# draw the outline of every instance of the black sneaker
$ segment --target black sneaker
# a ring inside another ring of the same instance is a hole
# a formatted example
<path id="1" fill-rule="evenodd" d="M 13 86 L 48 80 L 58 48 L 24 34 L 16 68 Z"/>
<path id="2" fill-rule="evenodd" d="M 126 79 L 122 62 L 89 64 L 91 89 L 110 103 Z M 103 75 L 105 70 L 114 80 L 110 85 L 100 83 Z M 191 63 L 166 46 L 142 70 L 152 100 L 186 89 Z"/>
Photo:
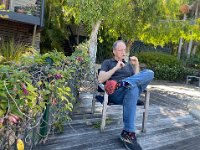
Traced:
<path id="1" fill-rule="evenodd" d="M 104 100 L 104 96 L 100 95 L 96 95 L 95 97 L 97 101 L 101 103 L 102 104 Z"/>
<path id="2" fill-rule="evenodd" d="M 140 146 L 138 142 L 137 144 L 137 140 L 134 132 L 127 132 L 123 130 L 120 137 L 121 141 L 124 143 L 125 147 L 129 150 L 142 150 L 141 146 Z"/>
<path id="3" fill-rule="evenodd" d="M 138 99 L 137 104 L 137 106 L 144 106 L 144 102 L 142 100 Z"/>

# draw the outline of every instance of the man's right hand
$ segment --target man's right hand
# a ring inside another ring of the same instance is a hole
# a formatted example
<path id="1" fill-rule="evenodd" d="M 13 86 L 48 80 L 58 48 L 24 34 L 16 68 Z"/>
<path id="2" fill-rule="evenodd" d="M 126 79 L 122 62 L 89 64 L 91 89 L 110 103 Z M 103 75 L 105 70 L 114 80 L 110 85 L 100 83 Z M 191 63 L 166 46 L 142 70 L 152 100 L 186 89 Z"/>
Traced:
<path id="1" fill-rule="evenodd" d="M 110 79 L 111 76 L 118 70 L 125 66 L 125 65 L 122 61 L 118 61 L 117 65 L 113 68 L 110 70 L 106 72 L 104 71 L 100 71 L 98 78 L 98 82 L 101 83 L 103 83 L 109 79 Z"/>
<path id="2" fill-rule="evenodd" d="M 118 61 L 117 65 L 115 66 L 117 70 L 118 70 L 125 66 L 125 65 L 122 61 Z"/>

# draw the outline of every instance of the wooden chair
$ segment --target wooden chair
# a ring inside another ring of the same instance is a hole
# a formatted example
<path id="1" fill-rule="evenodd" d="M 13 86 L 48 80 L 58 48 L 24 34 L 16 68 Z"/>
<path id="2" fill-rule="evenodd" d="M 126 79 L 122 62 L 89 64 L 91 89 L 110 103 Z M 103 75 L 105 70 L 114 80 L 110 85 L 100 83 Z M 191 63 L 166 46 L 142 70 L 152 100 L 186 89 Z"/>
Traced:
<path id="1" fill-rule="evenodd" d="M 143 93 L 145 97 L 144 106 L 142 106 L 143 108 L 143 113 L 142 126 L 142 130 L 140 131 L 145 132 L 146 132 L 146 126 L 148 118 L 148 111 L 149 105 L 150 93 L 150 89 L 148 89 L 148 86 L 147 88 Z M 101 124 L 100 131 L 103 132 L 105 127 L 106 121 L 106 115 L 108 103 L 108 95 L 105 91 L 104 93 L 104 97 L 103 106 L 102 113 Z M 95 111 L 95 107 L 96 99 L 93 99 L 92 104 L 92 109 L 91 111 L 93 115 Z M 104 92 L 104 89 L 103 84 L 100 84 L 98 88 L 101 87 L 101 88 Z"/>
<path id="2" fill-rule="evenodd" d="M 200 77 L 196 76 L 188 76 L 187 75 L 186 84 L 190 83 L 188 82 L 191 81 L 192 77 L 193 78 L 198 80 L 198 85 L 200 88 Z"/>

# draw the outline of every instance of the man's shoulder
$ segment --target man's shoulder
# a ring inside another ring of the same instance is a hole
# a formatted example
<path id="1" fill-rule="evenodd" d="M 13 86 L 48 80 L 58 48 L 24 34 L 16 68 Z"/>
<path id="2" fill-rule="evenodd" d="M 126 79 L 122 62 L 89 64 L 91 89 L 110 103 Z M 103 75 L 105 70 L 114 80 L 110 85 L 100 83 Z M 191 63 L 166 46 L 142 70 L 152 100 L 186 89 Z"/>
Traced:
<path id="1" fill-rule="evenodd" d="M 107 71 L 113 68 L 116 64 L 115 60 L 112 58 L 110 59 L 105 59 L 102 64 L 101 66 L 101 70 L 106 71 Z"/>
<path id="2" fill-rule="evenodd" d="M 114 62 L 116 61 L 112 58 L 108 59 L 106 59 L 102 62 L 105 63 L 109 63 Z"/>

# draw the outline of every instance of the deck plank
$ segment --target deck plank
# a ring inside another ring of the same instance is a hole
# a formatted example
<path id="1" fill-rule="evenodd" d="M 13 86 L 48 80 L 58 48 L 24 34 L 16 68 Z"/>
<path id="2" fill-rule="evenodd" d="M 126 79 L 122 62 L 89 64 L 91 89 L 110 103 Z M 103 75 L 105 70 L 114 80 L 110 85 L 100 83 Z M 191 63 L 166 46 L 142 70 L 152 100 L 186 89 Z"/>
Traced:
<path id="1" fill-rule="evenodd" d="M 147 124 L 147 132 L 143 133 L 140 131 L 142 122 L 142 111 L 141 107 L 137 107 L 137 115 L 136 124 L 138 141 L 141 145 L 144 150 L 199 150 L 200 148 L 200 121 L 189 113 L 187 109 L 188 102 L 192 99 L 198 99 L 198 97 L 186 96 L 181 96 L 177 93 L 160 90 L 155 89 L 151 94 L 150 101 L 149 114 L 149 118 Z M 76 106 L 72 115 L 72 121 L 65 124 L 64 128 L 64 132 L 61 134 L 52 134 L 49 138 L 46 144 L 42 144 L 37 146 L 34 150 L 95 150 L 125 150 L 124 145 L 120 142 L 119 137 L 121 131 L 123 127 L 122 110 L 122 106 L 109 106 L 107 113 L 107 118 L 109 118 L 109 124 L 106 125 L 105 132 L 101 133 L 100 132 L 96 125 L 100 123 L 102 107 L 103 106 L 99 103 L 96 104 L 96 110 L 94 115 L 91 114 L 91 106 L 92 94 L 88 93 L 80 94 L 81 98 L 78 105 Z"/>

